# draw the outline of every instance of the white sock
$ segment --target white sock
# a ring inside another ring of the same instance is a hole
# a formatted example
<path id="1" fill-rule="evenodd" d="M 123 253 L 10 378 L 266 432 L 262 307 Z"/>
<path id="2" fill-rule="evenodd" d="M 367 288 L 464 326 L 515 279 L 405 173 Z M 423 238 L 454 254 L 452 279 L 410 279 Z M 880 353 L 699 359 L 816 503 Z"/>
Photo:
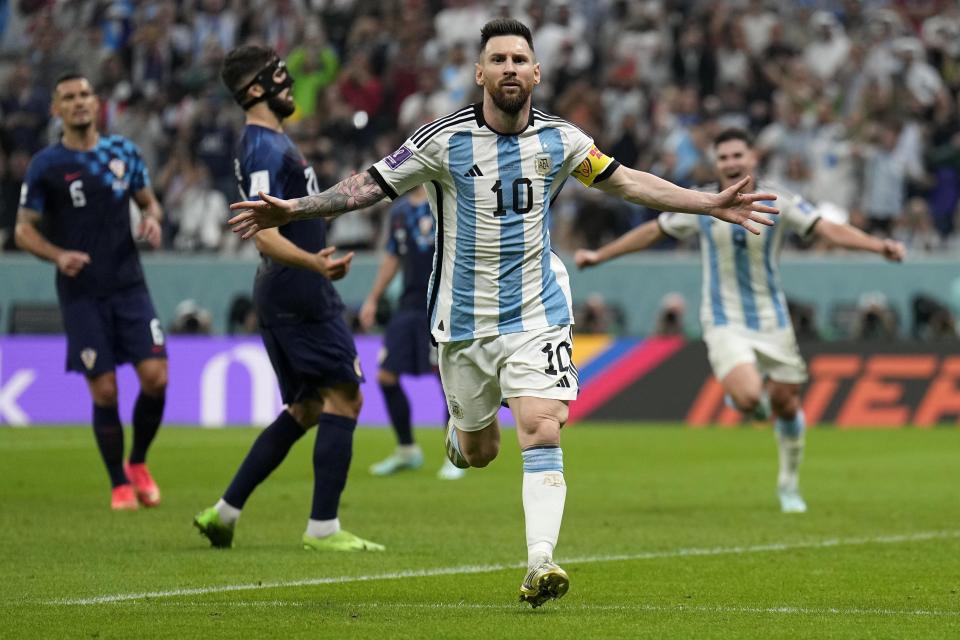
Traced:
<path id="1" fill-rule="evenodd" d="M 562 452 L 559 447 L 531 449 L 523 451 L 524 469 L 522 493 L 526 527 L 526 535 L 528 550 L 528 567 L 532 568 L 546 560 L 552 560 L 553 552 L 558 540 L 566 494 L 566 486 L 563 473 L 562 460 Z"/>
<path id="2" fill-rule="evenodd" d="M 775 430 L 777 438 L 779 458 L 778 489 L 792 491 L 797 491 L 799 483 L 799 470 L 802 460 L 804 451 L 806 426 L 804 413 L 801 409 L 796 414 L 794 418 L 789 420 L 778 418 L 775 422 Z"/>
<path id="3" fill-rule="evenodd" d="M 217 511 L 221 522 L 227 525 L 235 524 L 239 518 L 242 511 L 225 502 L 221 497 L 214 507 Z"/>
<path id="4" fill-rule="evenodd" d="M 413 444 L 409 445 L 398 445 L 396 451 L 397 455 L 404 460 L 408 460 L 415 457 L 421 453 L 420 448 L 418 444 Z"/>
<path id="5" fill-rule="evenodd" d="M 777 439 L 778 445 L 779 461 L 778 488 L 791 491 L 797 491 L 799 484 L 799 469 L 803 456 L 805 443 L 803 437 L 797 438 L 788 438 L 780 435 Z"/>
<path id="6" fill-rule="evenodd" d="M 306 530 L 306 534 L 315 538 L 324 538 L 339 532 L 341 528 L 338 517 L 331 520 L 308 520 L 308 524 Z"/>

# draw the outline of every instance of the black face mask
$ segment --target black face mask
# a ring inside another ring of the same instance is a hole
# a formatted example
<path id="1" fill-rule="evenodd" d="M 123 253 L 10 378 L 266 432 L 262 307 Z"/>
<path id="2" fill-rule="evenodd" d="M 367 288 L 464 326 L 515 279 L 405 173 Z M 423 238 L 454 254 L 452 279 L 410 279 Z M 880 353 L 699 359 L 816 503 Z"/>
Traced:
<path id="1" fill-rule="evenodd" d="M 285 89 L 293 86 L 294 80 L 287 70 L 285 63 L 282 59 L 277 58 L 264 67 L 252 80 L 234 93 L 234 99 L 245 111 L 260 101 L 267 100 L 272 110 L 280 114 L 284 111 L 290 111 L 289 116 L 293 110 L 290 106 L 275 98 Z M 264 93 L 258 97 L 247 97 L 247 90 L 256 83 L 264 87 Z M 283 79 L 278 82 L 275 78 L 283 73 Z"/>

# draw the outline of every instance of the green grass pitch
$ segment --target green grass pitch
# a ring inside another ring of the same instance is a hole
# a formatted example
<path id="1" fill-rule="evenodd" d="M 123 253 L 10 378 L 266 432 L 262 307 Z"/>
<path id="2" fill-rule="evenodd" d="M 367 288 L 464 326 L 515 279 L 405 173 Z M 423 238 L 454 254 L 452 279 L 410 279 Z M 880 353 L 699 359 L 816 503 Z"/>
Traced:
<path id="1" fill-rule="evenodd" d="M 525 553 L 520 496 L 520 459 L 513 431 L 505 432 L 500 459 L 454 483 L 433 478 L 442 456 L 441 431 L 434 429 L 418 433 L 429 459 L 423 470 L 388 478 L 369 477 L 367 467 L 391 449 L 389 430 L 358 429 L 353 465 L 340 516 L 345 528 L 388 546 L 385 554 L 320 554 L 302 551 L 298 543 L 308 515 L 311 491 L 310 437 L 298 445 L 283 465 L 252 497 L 239 523 L 234 550 L 211 550 L 190 526 L 193 513 L 217 500 L 256 433 L 250 429 L 209 430 L 174 428 L 161 430 L 150 463 L 165 495 L 161 508 L 133 513 L 110 513 L 107 484 L 89 428 L 0 429 L 0 637 L 19 638 L 568 638 L 960 638 L 960 430 L 810 431 L 802 485 L 811 510 L 805 515 L 780 515 L 774 494 L 775 448 L 769 429 L 691 430 L 671 426 L 580 425 L 563 434 L 568 498 L 557 558 L 572 577 L 567 597 L 531 611 L 516 601 Z"/>

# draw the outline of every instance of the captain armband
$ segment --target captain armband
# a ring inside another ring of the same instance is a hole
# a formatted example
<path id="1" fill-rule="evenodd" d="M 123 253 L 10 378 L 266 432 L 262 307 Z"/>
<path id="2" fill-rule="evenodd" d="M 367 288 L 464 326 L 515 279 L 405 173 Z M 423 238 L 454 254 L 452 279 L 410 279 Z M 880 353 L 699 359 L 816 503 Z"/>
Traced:
<path id="1" fill-rule="evenodd" d="M 619 165 L 617 161 L 601 152 L 594 144 L 588 154 L 574 170 L 571 174 L 583 184 L 588 187 L 596 183 L 607 179 Z"/>

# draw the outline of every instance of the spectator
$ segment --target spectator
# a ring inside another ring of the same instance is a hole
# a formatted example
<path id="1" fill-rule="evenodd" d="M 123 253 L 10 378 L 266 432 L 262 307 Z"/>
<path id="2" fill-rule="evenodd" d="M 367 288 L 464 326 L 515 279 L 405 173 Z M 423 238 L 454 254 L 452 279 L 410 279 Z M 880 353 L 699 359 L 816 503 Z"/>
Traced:
<path id="1" fill-rule="evenodd" d="M 31 67 L 24 59 L 14 65 L 4 84 L 5 88 L 0 96 L 0 112 L 3 116 L 1 125 L 4 143 L 8 150 L 24 151 L 30 156 L 45 145 L 46 141 L 44 134 L 49 118 L 49 104 L 46 93 L 35 84 Z"/>
<path id="2" fill-rule="evenodd" d="M 823 82 L 828 82 L 834 78 L 850 51 L 850 41 L 841 24 L 832 13 L 825 11 L 817 11 L 811 16 L 810 25 L 814 37 L 804 50 L 804 62 L 817 78 Z"/>
<path id="3" fill-rule="evenodd" d="M 228 211 L 228 200 L 212 187 L 209 170 L 194 158 L 187 147 L 180 145 L 155 180 L 165 205 L 166 221 L 171 233 L 165 235 L 173 237 L 172 247 L 181 250 L 200 250 L 213 251 L 220 247 L 224 226 Z"/>
<path id="4" fill-rule="evenodd" d="M 863 198 L 862 207 L 866 217 L 865 228 L 869 233 L 890 237 L 896 222 L 902 213 L 906 195 L 907 168 L 904 159 L 895 152 L 899 134 L 895 125 L 886 124 L 881 126 L 877 136 L 877 144 L 865 150 Z"/>
<path id="5" fill-rule="evenodd" d="M 318 100 L 323 90 L 335 81 L 339 70 L 339 57 L 334 49 L 327 42 L 322 26 L 317 20 L 311 20 L 307 25 L 303 44 L 294 48 L 290 53 L 286 61 L 290 72 L 296 80 L 292 90 L 297 109 L 290 122 L 315 116 L 317 110 Z"/>

